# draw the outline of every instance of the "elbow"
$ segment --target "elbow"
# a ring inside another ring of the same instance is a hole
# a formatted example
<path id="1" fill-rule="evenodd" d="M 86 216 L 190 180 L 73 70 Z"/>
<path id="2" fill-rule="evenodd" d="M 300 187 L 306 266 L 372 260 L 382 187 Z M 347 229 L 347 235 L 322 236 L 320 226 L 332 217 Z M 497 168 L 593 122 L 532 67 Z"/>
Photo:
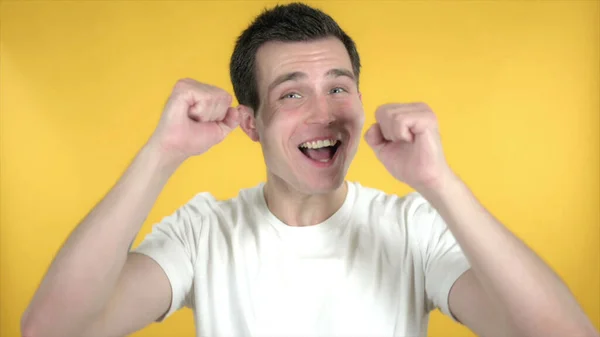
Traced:
<path id="1" fill-rule="evenodd" d="M 549 324 L 544 328 L 538 331 L 527 334 L 523 334 L 523 336 L 533 336 L 537 337 L 558 336 L 586 337 L 600 337 L 597 331 L 591 322 L 579 322 L 575 323 L 569 322 L 563 319 L 560 323 Z"/>
<path id="2" fill-rule="evenodd" d="M 43 308 L 38 307 L 34 308 L 28 308 L 26 312 L 22 315 L 20 323 L 21 337 L 78 337 L 82 336 L 82 332 L 86 326 L 83 321 L 72 316 L 72 314 L 60 312 L 54 307 Z"/>
<path id="3" fill-rule="evenodd" d="M 46 301 L 43 301 L 32 299 L 28 306 L 21 316 L 20 325 L 20 337 L 44 337 L 48 335 L 48 328 L 53 325 L 49 324 L 52 316 L 48 314 L 56 310 L 54 308 L 43 303 Z"/>
<path id="4" fill-rule="evenodd" d="M 43 318 L 43 314 L 33 313 L 28 309 L 23 315 L 20 322 L 21 337 L 45 337 L 49 334 L 47 323 Z"/>
<path id="5" fill-rule="evenodd" d="M 58 336 L 52 328 L 56 325 L 51 323 L 50 315 L 28 308 L 26 312 L 22 315 L 20 323 L 21 337 L 43 337 Z"/>
<path id="6" fill-rule="evenodd" d="M 570 329 L 566 329 L 567 332 L 568 330 L 568 334 L 564 336 L 583 337 L 600 337 L 600 336 L 597 331 L 593 326 L 588 325 L 585 325 Z"/>
<path id="7" fill-rule="evenodd" d="M 579 319 L 575 319 L 571 324 L 566 324 L 564 331 L 568 331 L 567 332 L 569 336 L 578 337 L 600 337 L 600 335 L 591 321 L 587 317 L 584 313 Z"/>
<path id="8" fill-rule="evenodd" d="M 592 337 L 600 337 L 600 335 L 591 322 L 588 323 L 590 324 L 585 324 L 585 325 L 581 327 L 581 330 L 579 334 L 573 336 Z"/>
<path id="9" fill-rule="evenodd" d="M 36 323 L 31 319 L 31 315 L 30 314 L 29 309 L 22 315 L 20 323 L 21 337 L 38 337 L 39 333 L 37 332 Z"/>

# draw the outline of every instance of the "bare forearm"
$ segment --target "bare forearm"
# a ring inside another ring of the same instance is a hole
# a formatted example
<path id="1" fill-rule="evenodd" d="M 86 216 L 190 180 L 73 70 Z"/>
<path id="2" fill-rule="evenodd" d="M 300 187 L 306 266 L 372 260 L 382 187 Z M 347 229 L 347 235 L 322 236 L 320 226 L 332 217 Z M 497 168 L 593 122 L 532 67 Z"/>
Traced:
<path id="1" fill-rule="evenodd" d="M 74 230 L 56 256 L 23 318 L 24 329 L 44 331 L 44 335 L 66 336 L 80 329 L 102 310 L 112 291 L 127 257 L 128 249 L 168 179 L 177 167 L 173 164 L 166 164 L 150 147 L 144 147 L 118 182 L 105 197 Z"/>
<path id="2" fill-rule="evenodd" d="M 523 336 L 597 336 L 593 327 L 567 287 L 548 265 L 486 210 L 479 202 L 463 182 L 452 175 L 438 189 L 422 192 L 437 210 L 446 222 L 469 260 L 475 275 L 486 291 L 509 317 Z"/>

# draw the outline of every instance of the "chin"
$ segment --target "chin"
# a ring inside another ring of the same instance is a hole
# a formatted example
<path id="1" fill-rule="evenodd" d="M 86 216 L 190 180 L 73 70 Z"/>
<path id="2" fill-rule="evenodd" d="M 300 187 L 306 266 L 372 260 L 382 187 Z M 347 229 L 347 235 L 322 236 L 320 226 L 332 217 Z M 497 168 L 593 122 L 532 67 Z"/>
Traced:
<path id="1" fill-rule="evenodd" d="M 349 164 L 347 161 L 348 157 L 348 152 L 346 148 L 341 147 L 341 151 L 332 151 L 330 159 L 326 161 L 317 161 L 310 158 L 302 151 L 292 152 L 291 160 L 283 166 L 275 165 L 268 165 L 272 163 L 267 160 L 267 167 L 272 167 L 274 170 L 268 170 L 268 175 L 267 179 L 285 189 L 307 195 L 322 195 L 329 194 L 336 191 L 344 184 Z M 353 156 L 354 151 L 350 152 Z"/>
<path id="2" fill-rule="evenodd" d="M 308 179 L 300 177 L 301 181 L 298 181 L 297 188 L 302 193 L 311 195 L 326 194 L 334 192 L 342 186 L 345 180 L 345 175 L 340 175 L 337 177 L 313 177 L 312 179 Z"/>

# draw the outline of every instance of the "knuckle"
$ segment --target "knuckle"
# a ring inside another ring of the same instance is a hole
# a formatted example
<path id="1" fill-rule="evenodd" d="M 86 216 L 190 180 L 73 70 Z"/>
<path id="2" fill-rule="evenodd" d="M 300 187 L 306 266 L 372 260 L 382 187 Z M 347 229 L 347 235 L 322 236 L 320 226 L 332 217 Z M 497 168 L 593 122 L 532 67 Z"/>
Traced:
<path id="1" fill-rule="evenodd" d="M 230 105 L 232 100 L 232 96 L 228 93 L 226 91 L 222 90 L 221 94 L 219 96 L 219 101 L 225 104 Z"/>
<path id="2" fill-rule="evenodd" d="M 438 118 L 437 118 L 436 114 L 431 111 L 429 111 L 428 114 L 428 119 L 433 122 L 437 122 Z"/>
<path id="3" fill-rule="evenodd" d="M 392 121 L 398 123 L 402 123 L 404 120 L 405 119 L 403 114 L 399 113 L 397 113 L 392 116 Z"/>
<path id="4" fill-rule="evenodd" d="M 216 86 L 210 85 L 206 84 L 208 85 L 205 85 L 204 90 L 206 93 L 207 99 L 210 99 L 210 101 L 215 103 L 219 103 L 226 99 L 228 95 L 228 93 L 224 90 Z"/>
<path id="5" fill-rule="evenodd" d="M 190 86 L 189 81 L 189 79 L 181 79 L 177 81 L 174 86 L 174 91 L 183 91 L 187 90 Z"/>
<path id="6" fill-rule="evenodd" d="M 378 107 L 375 114 L 377 119 L 381 119 L 381 118 L 385 117 L 385 115 L 389 113 L 390 109 L 389 105 L 385 104 Z"/>
<path id="7" fill-rule="evenodd" d="M 424 108 L 422 109 L 430 110 L 430 108 L 428 104 L 424 102 L 419 102 L 417 103 L 419 107 Z"/>
<path id="8" fill-rule="evenodd" d="M 231 100 L 232 97 L 231 96 L 228 92 L 223 89 L 216 87 L 212 87 L 214 88 L 213 95 L 216 99 L 217 100 L 220 102 Z"/>

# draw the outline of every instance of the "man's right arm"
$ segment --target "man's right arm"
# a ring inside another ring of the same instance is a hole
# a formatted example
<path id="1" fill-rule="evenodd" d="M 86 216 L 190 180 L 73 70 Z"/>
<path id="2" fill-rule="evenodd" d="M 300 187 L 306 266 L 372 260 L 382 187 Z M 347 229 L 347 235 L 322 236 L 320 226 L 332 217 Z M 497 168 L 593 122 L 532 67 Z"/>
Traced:
<path id="1" fill-rule="evenodd" d="M 166 182 L 176 167 L 162 162 L 156 151 L 147 145 L 140 152 L 123 176 L 108 194 L 87 216 L 68 238 L 47 272 L 22 319 L 22 336 L 27 337 L 50 336 L 81 336 L 81 332 L 93 326 L 85 336 L 111 336 L 110 329 L 123 335 L 132 331 L 123 331 L 126 325 L 144 326 L 152 322 L 168 309 L 171 295 L 169 281 L 159 266 L 148 257 L 137 254 L 128 254 L 129 247 Z M 137 297 L 142 299 L 128 309 L 144 311 L 136 315 L 137 321 L 127 316 L 116 317 L 106 312 L 116 308 L 127 310 L 126 305 Z M 102 327 L 101 321 L 108 322 L 108 318 L 111 324 Z"/>
<path id="2" fill-rule="evenodd" d="M 146 255 L 135 253 L 130 253 L 111 297 L 102 312 L 84 330 L 79 336 L 86 337 L 121 337 L 143 328 L 163 316 L 168 311 L 172 294 L 169 281 L 161 267 L 152 259 Z"/>
<path id="3" fill-rule="evenodd" d="M 230 107 L 232 97 L 221 89 L 185 78 L 177 83 L 166 105 L 157 128 L 147 144 L 143 147 L 124 174 L 102 201 L 97 205 L 75 229 L 66 241 L 52 263 L 21 320 L 21 328 L 23 337 L 65 337 L 122 336 L 144 327 L 167 313 L 170 307 L 172 293 L 169 279 L 161 267 L 150 257 L 135 253 L 129 253 L 129 248 L 165 184 L 181 163 L 191 156 L 202 154 L 225 138 L 239 123 L 238 109 Z"/>

